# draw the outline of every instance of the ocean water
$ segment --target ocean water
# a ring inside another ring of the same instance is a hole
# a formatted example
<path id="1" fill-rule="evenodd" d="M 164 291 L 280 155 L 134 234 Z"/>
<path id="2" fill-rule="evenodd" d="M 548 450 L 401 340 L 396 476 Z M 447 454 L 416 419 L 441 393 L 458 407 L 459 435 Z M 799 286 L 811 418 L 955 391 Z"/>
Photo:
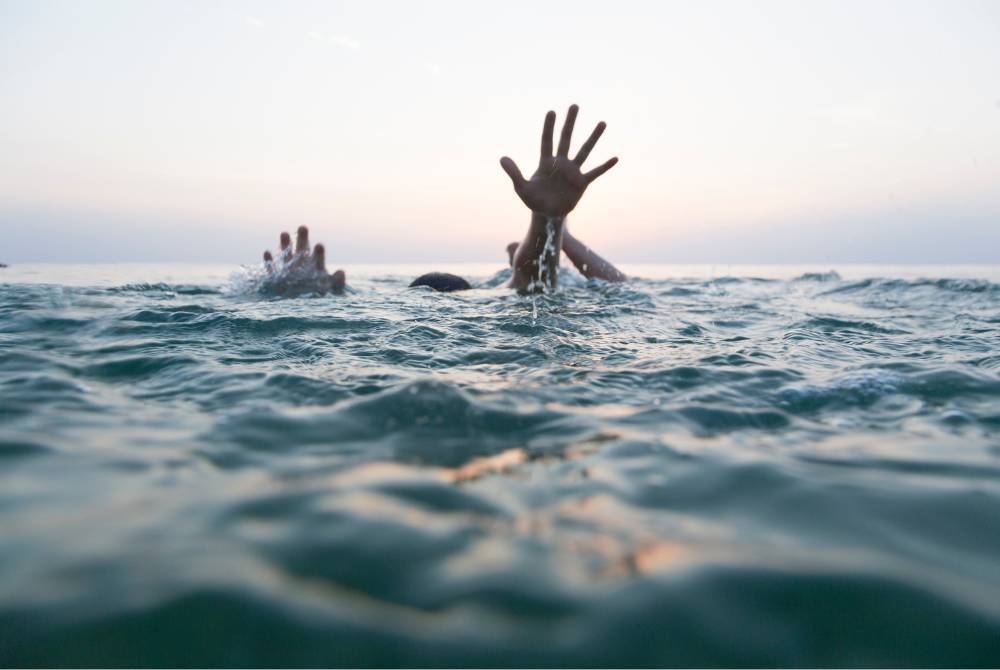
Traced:
<path id="1" fill-rule="evenodd" d="M 496 287 L 446 295 L 404 287 L 426 269 L 452 270 L 487 286 L 499 283 L 496 266 L 347 268 L 352 290 L 343 296 L 276 299 L 256 292 L 250 275 L 215 266 L 17 266 L 0 270 L 0 665 L 141 666 L 663 666 L 800 665 L 997 666 L 1000 660 L 1000 272 L 997 267 L 624 267 L 639 278 L 618 286 L 572 281 L 553 294 L 527 297 Z"/>

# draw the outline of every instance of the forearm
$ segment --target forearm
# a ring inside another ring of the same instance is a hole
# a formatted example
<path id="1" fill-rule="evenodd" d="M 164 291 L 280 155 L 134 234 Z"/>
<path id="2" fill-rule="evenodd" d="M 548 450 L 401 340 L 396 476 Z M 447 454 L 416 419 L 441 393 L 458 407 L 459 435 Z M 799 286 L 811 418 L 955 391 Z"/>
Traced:
<path id="1" fill-rule="evenodd" d="M 513 261 L 513 272 L 509 286 L 518 289 L 530 289 L 543 286 L 556 287 L 557 277 L 560 254 L 562 243 L 564 217 L 549 217 L 533 212 L 528 232 L 516 251 Z"/>
<path id="2" fill-rule="evenodd" d="M 562 232 L 562 249 L 581 274 L 588 279 L 594 278 L 612 282 L 621 282 L 627 279 L 626 275 L 619 270 L 611 263 L 592 250 L 572 235 L 567 229 Z"/>

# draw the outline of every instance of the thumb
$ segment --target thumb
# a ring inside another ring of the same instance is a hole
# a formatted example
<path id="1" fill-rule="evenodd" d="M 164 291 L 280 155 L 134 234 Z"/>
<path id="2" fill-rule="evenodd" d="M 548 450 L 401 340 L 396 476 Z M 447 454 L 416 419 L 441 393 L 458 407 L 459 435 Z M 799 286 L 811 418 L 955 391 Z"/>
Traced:
<path id="1" fill-rule="evenodd" d="M 505 156 L 500 159 L 500 165 L 510 178 L 513 184 L 515 189 L 520 188 L 525 181 L 524 177 L 513 160 Z"/>

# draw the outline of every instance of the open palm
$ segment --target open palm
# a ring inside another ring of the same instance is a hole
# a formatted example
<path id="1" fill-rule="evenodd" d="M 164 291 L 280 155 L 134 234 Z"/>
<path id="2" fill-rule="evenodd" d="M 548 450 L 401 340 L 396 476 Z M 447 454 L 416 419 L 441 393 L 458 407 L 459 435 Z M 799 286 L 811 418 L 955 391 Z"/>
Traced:
<path id="1" fill-rule="evenodd" d="M 581 167 L 607 126 L 604 122 L 600 122 L 572 160 L 567 158 L 578 109 L 578 105 L 571 105 L 567 113 L 556 154 L 552 153 L 554 124 L 556 117 L 555 112 L 549 111 L 546 115 L 543 128 L 539 165 L 531 179 L 526 180 L 513 160 L 505 156 L 500 161 L 501 166 L 511 179 L 516 193 L 532 211 L 547 216 L 565 216 L 576 206 L 588 185 L 616 164 L 618 159 L 614 157 L 585 174 L 581 171 Z"/>

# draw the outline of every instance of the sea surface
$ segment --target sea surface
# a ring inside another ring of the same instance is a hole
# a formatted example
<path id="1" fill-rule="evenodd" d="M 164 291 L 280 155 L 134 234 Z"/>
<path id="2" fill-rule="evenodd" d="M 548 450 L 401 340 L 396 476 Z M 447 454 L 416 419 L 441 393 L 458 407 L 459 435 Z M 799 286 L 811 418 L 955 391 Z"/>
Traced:
<path id="1" fill-rule="evenodd" d="M 500 266 L 347 266 L 350 291 L 343 296 L 276 298 L 258 290 L 255 271 L 226 266 L 125 265 L 0 268 L 0 666 L 124 666 L 998 666 L 1000 656 L 1000 267 L 624 266 L 637 279 L 615 286 L 571 278 L 555 293 L 527 297 L 501 288 Z M 452 270 L 487 288 L 452 295 L 405 287 L 414 276 L 428 270 Z"/>

